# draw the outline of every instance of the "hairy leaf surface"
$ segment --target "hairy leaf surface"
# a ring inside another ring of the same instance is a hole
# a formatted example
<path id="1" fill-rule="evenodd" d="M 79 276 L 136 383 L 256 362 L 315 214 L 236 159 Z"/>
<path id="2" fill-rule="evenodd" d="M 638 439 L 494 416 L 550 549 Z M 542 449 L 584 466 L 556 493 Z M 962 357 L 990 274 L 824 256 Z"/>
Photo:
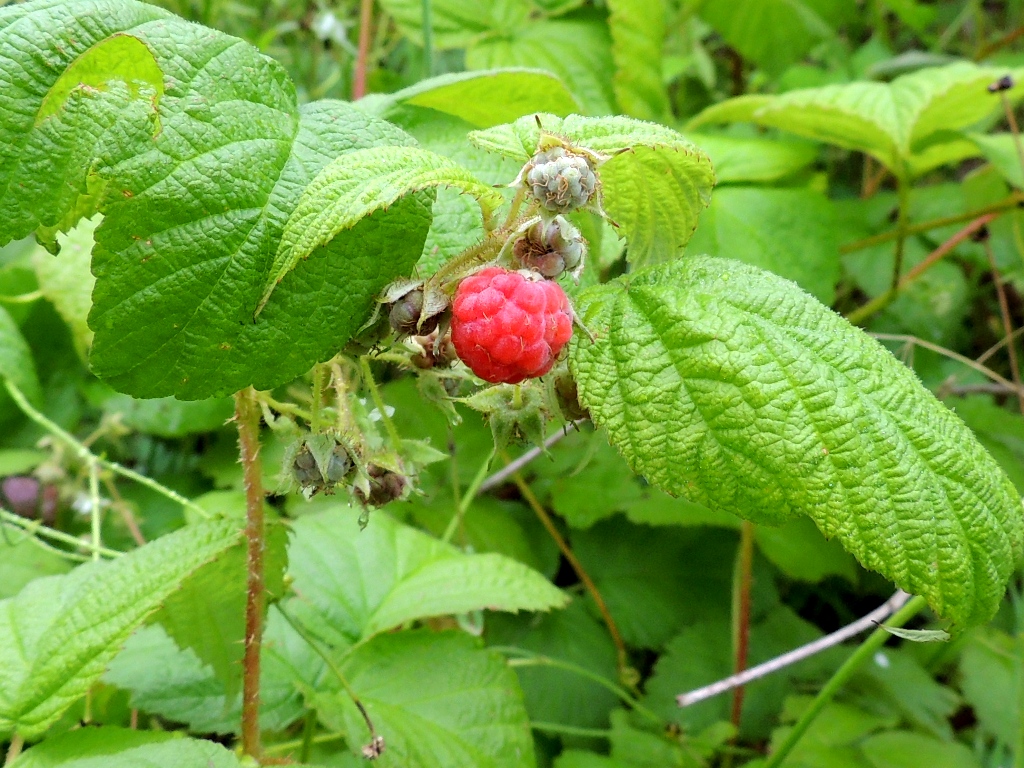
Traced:
<path id="1" fill-rule="evenodd" d="M 71 731 L 49 739 L 25 752 L 12 764 L 11 768 L 139 768 L 143 766 L 174 766 L 178 768 L 240 768 L 238 758 L 226 748 L 211 741 L 183 738 L 176 734 L 156 731 L 141 731 L 107 726 L 99 728 L 85 728 Z"/>
<path id="2" fill-rule="evenodd" d="M 596 344 L 577 333 L 569 360 L 578 380 L 581 399 L 635 471 L 670 493 L 759 522 L 778 524 L 799 514 L 809 515 L 827 537 L 836 536 L 867 568 L 878 571 L 909 592 L 925 596 L 936 613 L 963 626 L 983 622 L 995 612 L 1024 539 L 1021 503 L 1009 480 L 957 417 L 922 388 L 914 375 L 874 341 L 785 280 L 738 262 L 707 257 L 693 257 L 625 277 L 584 293 L 579 307 L 584 323 L 598 336 Z"/>
<path id="3" fill-rule="evenodd" d="M 188 526 L 108 563 L 83 565 L 66 575 L 34 580 L 18 596 L 0 602 L 0 732 L 15 730 L 27 738 L 37 737 L 97 680 L 129 635 L 171 595 L 189 575 L 239 541 L 240 532 L 235 523 L 217 520 Z"/>
<path id="4" fill-rule="evenodd" d="M 470 134 L 470 139 L 478 146 L 526 163 L 535 152 L 543 131 L 563 137 L 573 145 L 611 156 L 598 169 L 606 213 L 617 223 L 627 239 L 629 260 L 635 265 L 663 262 L 678 256 L 696 227 L 698 214 L 709 202 L 714 175 L 709 158 L 703 151 L 668 127 L 624 117 L 591 118 L 571 115 L 563 120 L 552 115 L 531 115 L 508 124 Z"/>
<path id="5" fill-rule="evenodd" d="M 294 537 L 289 552 L 289 570 L 301 599 L 291 602 L 297 615 L 319 614 L 318 625 L 325 623 L 349 642 L 369 637 L 411 620 L 487 608 L 506 611 L 543 610 L 564 606 L 567 597 L 536 571 L 510 558 L 495 553 L 467 555 L 419 531 L 397 523 L 382 513 L 374 516 L 365 530 L 360 532 L 353 512 L 347 508 L 299 519 L 294 526 Z"/>
<path id="6" fill-rule="evenodd" d="M 1001 101 L 987 91 L 987 86 L 1008 72 L 1004 69 L 957 63 L 942 67 L 926 68 L 897 78 L 890 83 L 860 82 L 796 90 L 775 96 L 745 95 L 709 107 L 691 121 L 690 127 L 711 123 L 746 121 L 774 127 L 814 139 L 870 154 L 899 175 L 921 172 L 936 165 L 934 154 L 942 143 L 957 141 L 959 152 L 963 144 L 956 132 L 1002 110 Z M 1014 102 L 1024 97 L 1024 85 L 1019 84 L 1021 72 L 1013 71 L 1017 85 L 1005 94 Z"/>

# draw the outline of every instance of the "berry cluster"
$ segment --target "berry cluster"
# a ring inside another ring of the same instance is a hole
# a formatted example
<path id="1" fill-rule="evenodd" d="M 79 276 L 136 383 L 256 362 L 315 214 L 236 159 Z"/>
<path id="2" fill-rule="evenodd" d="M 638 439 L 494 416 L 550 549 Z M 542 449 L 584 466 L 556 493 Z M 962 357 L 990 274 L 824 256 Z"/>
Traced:
<path id="1" fill-rule="evenodd" d="M 511 272 L 500 267 L 489 267 L 463 280 L 458 287 L 453 304 L 452 340 L 459 358 L 480 378 L 493 383 L 515 383 L 547 373 L 572 335 L 572 312 L 567 296 L 558 284 L 547 280 L 531 280 L 519 272 Z"/>

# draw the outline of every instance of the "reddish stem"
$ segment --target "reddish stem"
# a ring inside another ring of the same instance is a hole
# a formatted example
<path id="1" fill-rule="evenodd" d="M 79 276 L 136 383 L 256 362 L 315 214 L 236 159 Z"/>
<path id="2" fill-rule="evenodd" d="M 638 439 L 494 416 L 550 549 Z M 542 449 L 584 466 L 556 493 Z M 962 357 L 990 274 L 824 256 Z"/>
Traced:
<path id="1" fill-rule="evenodd" d="M 737 565 L 736 592 L 734 596 L 736 611 L 734 630 L 735 636 L 734 642 L 735 652 L 734 674 L 738 674 L 746 670 L 748 662 L 751 608 L 751 600 L 754 530 L 753 524 L 744 520 L 740 529 L 740 538 Z M 737 729 L 740 724 L 744 693 L 744 686 L 737 686 L 733 693 L 731 713 L 731 722 Z"/>
<path id="2" fill-rule="evenodd" d="M 235 394 L 235 418 L 239 436 L 240 453 L 246 497 L 247 515 L 245 534 L 247 546 L 247 589 L 243 667 L 242 745 L 244 753 L 259 761 L 262 755 L 261 738 L 259 723 L 260 683 L 260 655 L 266 597 L 264 575 L 265 524 L 259 437 L 260 409 L 253 389 L 249 387 Z"/>
<path id="3" fill-rule="evenodd" d="M 363 97 L 366 92 L 367 63 L 369 51 L 371 33 L 373 0 L 361 0 L 360 7 L 359 36 L 357 58 L 355 63 L 352 93 L 352 100 L 356 101 Z"/>

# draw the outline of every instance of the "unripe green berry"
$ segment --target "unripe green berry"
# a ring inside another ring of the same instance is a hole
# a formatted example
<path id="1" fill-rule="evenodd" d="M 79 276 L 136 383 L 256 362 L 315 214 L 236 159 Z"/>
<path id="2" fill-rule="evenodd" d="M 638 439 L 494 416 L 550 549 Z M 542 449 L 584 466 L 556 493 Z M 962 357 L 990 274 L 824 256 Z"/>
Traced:
<path id="1" fill-rule="evenodd" d="M 579 209 L 586 205 L 596 190 L 598 183 L 597 176 L 591 163 L 585 156 L 573 153 L 563 147 L 558 146 L 536 153 L 528 164 L 525 176 L 526 187 L 545 210 L 561 213 Z"/>
<path id="2" fill-rule="evenodd" d="M 579 230 L 564 217 L 559 215 L 549 222 L 540 221 L 530 227 L 521 239 L 516 242 L 513 248 L 513 255 L 522 267 L 532 269 L 549 278 L 555 278 L 566 271 L 573 272 L 579 268 L 586 254 L 586 242 Z"/>

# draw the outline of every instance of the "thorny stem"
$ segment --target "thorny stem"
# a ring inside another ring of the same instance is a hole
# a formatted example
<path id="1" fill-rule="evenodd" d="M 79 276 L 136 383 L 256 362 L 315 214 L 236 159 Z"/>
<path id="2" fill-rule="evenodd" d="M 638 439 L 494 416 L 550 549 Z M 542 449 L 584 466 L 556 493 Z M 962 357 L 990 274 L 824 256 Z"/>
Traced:
<path id="1" fill-rule="evenodd" d="M 787 735 L 782 744 L 772 753 L 764 764 L 763 768 L 779 768 L 813 722 L 824 708 L 835 696 L 860 665 L 875 653 L 891 636 L 885 629 L 879 628 L 866 639 L 829 680 Z M 923 597 L 914 597 L 892 617 L 887 626 L 895 628 L 901 627 L 927 605 Z"/>
<path id="2" fill-rule="evenodd" d="M 1001 317 L 1011 369 L 1011 377 L 1017 388 L 1018 405 L 1020 412 L 1024 414 L 1024 391 L 1021 387 L 1021 379 L 1017 356 L 1016 345 L 1013 340 L 1013 331 L 1009 308 L 1004 285 L 996 263 L 989 238 L 985 237 L 983 243 L 992 273 L 992 277 L 996 290 Z"/>
<path id="3" fill-rule="evenodd" d="M 754 536 L 754 524 L 748 521 L 743 521 L 740 530 L 740 538 L 736 569 L 735 590 L 733 601 L 735 611 L 734 620 L 734 645 L 735 651 L 734 674 L 740 674 L 746 669 L 748 660 L 751 610 L 751 596 Z M 737 686 L 734 690 L 730 718 L 732 725 L 738 729 L 740 725 L 744 693 L 743 686 Z"/>
<path id="4" fill-rule="evenodd" d="M 243 471 L 247 510 L 245 534 L 247 546 L 247 593 L 245 617 L 245 636 L 243 662 L 242 746 L 244 753 L 259 761 L 262 755 L 259 721 L 260 685 L 260 656 L 266 595 L 264 576 L 265 524 L 259 437 L 260 411 L 254 390 L 250 387 L 235 393 L 235 418 L 239 436 L 240 455 Z"/>
<path id="5" fill-rule="evenodd" d="M 9 380 L 6 380 L 6 389 L 19 407 L 28 417 L 70 447 L 83 463 L 87 464 L 92 461 L 115 473 L 139 483 L 205 518 L 211 517 L 207 511 L 190 500 L 152 479 L 140 474 L 117 463 L 95 455 L 84 445 L 33 407 L 18 387 Z"/>
<path id="6" fill-rule="evenodd" d="M 373 0 L 361 0 L 357 57 L 355 62 L 352 92 L 352 101 L 357 101 L 365 95 L 366 87 L 367 65 L 371 33 Z"/>
<path id="7" fill-rule="evenodd" d="M 318 363 L 313 367 L 312 376 L 312 402 L 310 416 L 310 429 L 315 434 L 319 434 L 322 429 L 322 422 L 321 413 L 323 406 L 324 380 L 325 368 L 323 364 Z"/>
<path id="8" fill-rule="evenodd" d="M 857 324 L 884 308 L 895 299 L 898 294 L 949 253 L 958 245 L 997 217 L 999 213 L 988 213 L 976 219 L 953 235 L 903 276 L 898 285 L 847 315 L 847 320 L 853 324 Z"/>
<path id="9" fill-rule="evenodd" d="M 910 596 L 902 591 L 898 591 L 877 609 L 846 626 L 832 633 L 742 672 L 698 689 L 677 695 L 676 700 L 679 707 L 687 707 L 726 692 L 734 688 L 762 678 L 831 648 L 875 626 L 887 618 L 906 603 Z"/>
<path id="10" fill-rule="evenodd" d="M 567 542 L 558 530 L 553 521 L 530 488 L 517 471 L 510 476 L 524 499 L 540 520 L 594 601 L 608 629 L 617 652 L 618 666 L 620 677 L 624 681 L 628 679 L 630 669 L 626 647 L 618 628 L 602 596 L 586 570 L 578 560 Z M 508 455 L 503 452 L 502 457 L 509 463 Z"/>
<path id="11" fill-rule="evenodd" d="M 900 288 L 906 242 L 908 236 L 909 216 L 909 183 L 903 173 L 897 179 L 898 206 L 897 233 L 893 271 L 889 293 L 894 297 Z"/>
<path id="12" fill-rule="evenodd" d="M 961 214 L 938 218 L 908 226 L 905 232 L 909 236 L 967 221 L 971 221 L 989 213 L 998 213 L 1020 206 L 1024 201 L 1024 194 L 1016 192 L 1002 200 L 981 208 Z M 839 250 L 842 255 L 854 252 L 895 240 L 899 233 L 897 229 L 842 245 Z"/>

